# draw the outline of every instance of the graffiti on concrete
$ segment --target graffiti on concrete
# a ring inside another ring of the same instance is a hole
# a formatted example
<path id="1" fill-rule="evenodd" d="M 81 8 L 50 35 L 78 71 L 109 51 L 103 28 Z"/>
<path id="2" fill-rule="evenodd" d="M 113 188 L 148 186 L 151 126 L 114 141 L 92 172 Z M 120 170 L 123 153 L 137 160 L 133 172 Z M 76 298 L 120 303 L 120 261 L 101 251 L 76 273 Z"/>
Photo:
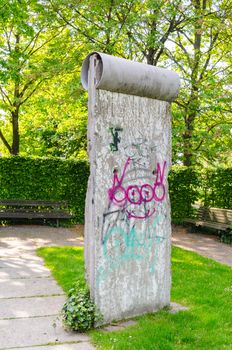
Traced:
<path id="1" fill-rule="evenodd" d="M 114 270 L 116 270 L 131 261 L 143 260 L 148 265 L 150 273 L 154 275 L 155 271 L 160 247 L 166 238 L 158 233 L 158 227 L 163 219 L 160 213 L 151 220 L 151 222 L 144 227 L 138 228 L 135 223 L 131 226 L 129 222 L 129 224 L 119 220 L 118 224 L 111 225 L 106 231 L 102 241 L 102 248 L 104 263 L 97 271 L 97 283 L 99 284 L 110 276 Z"/>
<path id="2" fill-rule="evenodd" d="M 166 199 L 166 186 L 167 164 L 166 160 L 154 161 L 154 152 L 158 145 L 148 143 L 142 136 L 137 138 L 129 137 L 133 142 L 122 139 L 119 135 L 120 128 L 111 128 L 110 130 L 113 137 L 113 141 L 110 145 L 112 151 L 118 151 L 117 157 L 123 156 L 124 161 L 121 168 L 115 166 L 112 170 L 112 177 L 107 192 L 108 206 L 103 214 L 101 236 L 101 248 L 102 260 L 101 265 L 97 268 L 96 281 L 98 284 L 109 278 L 115 270 L 121 269 L 126 264 L 132 264 L 137 261 L 141 261 L 151 274 L 155 274 L 160 249 L 166 238 L 162 234 L 160 229 L 165 221 L 165 208 L 164 203 Z M 120 149 L 118 146 L 120 142 Z"/>
<path id="3" fill-rule="evenodd" d="M 127 170 L 131 162 L 131 158 L 129 157 L 126 162 L 123 169 L 121 176 L 119 178 L 117 169 L 114 170 L 113 177 L 113 183 L 112 187 L 108 190 L 108 194 L 109 202 L 113 204 L 117 207 L 124 208 L 128 218 L 144 219 L 150 217 L 155 213 L 155 209 L 154 202 L 162 202 L 165 197 L 164 174 L 166 165 L 166 161 L 163 162 L 162 166 L 158 162 L 156 169 L 152 174 L 156 176 L 154 182 L 152 185 L 148 183 L 139 184 L 133 183 L 126 184 L 124 180 L 125 180 Z M 152 201 L 153 205 L 149 205 Z"/>
<path id="4" fill-rule="evenodd" d="M 121 141 L 121 138 L 119 136 L 119 132 L 123 131 L 123 129 L 121 128 L 115 128 L 111 127 L 110 130 L 113 140 L 112 144 L 111 142 L 110 144 L 110 148 L 112 152 L 114 152 L 118 151 L 118 145 Z"/>

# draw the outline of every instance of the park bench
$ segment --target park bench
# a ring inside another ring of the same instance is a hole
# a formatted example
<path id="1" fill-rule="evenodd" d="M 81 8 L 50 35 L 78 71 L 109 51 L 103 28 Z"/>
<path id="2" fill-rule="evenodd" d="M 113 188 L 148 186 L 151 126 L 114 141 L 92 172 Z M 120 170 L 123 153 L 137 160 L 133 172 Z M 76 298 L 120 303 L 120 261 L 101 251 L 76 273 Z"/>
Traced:
<path id="1" fill-rule="evenodd" d="M 8 200 L 0 200 L 0 219 L 30 219 L 28 220 L 37 219 L 41 219 L 45 220 L 50 219 L 55 219 L 58 227 L 60 219 L 69 219 L 73 216 L 67 211 L 67 203 L 64 201 L 37 200 L 28 200 L 14 199 Z"/>
<path id="2" fill-rule="evenodd" d="M 232 210 L 228 209 L 215 208 L 205 207 L 199 207 L 197 210 L 196 218 L 192 219 L 189 218 L 184 220 L 184 223 L 197 227 L 209 228 L 217 231 L 217 233 L 221 235 L 222 233 L 226 234 L 228 233 L 229 235 L 229 230 L 232 225 Z"/>

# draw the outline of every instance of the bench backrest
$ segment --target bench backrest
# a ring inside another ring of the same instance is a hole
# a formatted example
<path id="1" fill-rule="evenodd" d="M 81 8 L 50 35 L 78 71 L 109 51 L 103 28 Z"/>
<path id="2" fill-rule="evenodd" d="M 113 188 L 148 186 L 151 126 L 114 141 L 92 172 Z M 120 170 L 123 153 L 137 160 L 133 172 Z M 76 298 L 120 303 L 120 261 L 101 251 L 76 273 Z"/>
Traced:
<path id="1" fill-rule="evenodd" d="M 27 207 L 39 207 L 37 206 L 46 207 L 53 207 L 57 208 L 61 207 L 65 207 L 67 206 L 67 202 L 65 201 L 59 201 L 41 200 L 24 200 L 18 199 L 20 200 L 15 199 L 13 200 L 9 199 L 11 200 L 0 200 L 0 206 L 8 206 Z"/>
<path id="2" fill-rule="evenodd" d="M 201 220 L 205 221 L 209 221 L 216 222 L 224 224 L 232 225 L 232 210 L 228 209 L 214 208 L 200 207 L 198 210 L 198 218 Z"/>

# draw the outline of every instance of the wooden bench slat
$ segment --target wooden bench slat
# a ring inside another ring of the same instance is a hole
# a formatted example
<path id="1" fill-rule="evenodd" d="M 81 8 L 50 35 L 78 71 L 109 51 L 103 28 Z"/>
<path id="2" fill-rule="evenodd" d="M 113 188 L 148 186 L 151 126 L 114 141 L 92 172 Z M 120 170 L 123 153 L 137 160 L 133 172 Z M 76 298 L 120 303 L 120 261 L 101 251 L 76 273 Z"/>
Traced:
<path id="1" fill-rule="evenodd" d="M 39 207 L 37 206 L 54 207 L 68 206 L 66 201 L 53 201 L 45 200 L 47 201 L 41 200 L 0 200 L 0 206 L 34 206 Z"/>
<path id="2" fill-rule="evenodd" d="M 38 207 L 39 208 L 33 207 L 28 207 L 24 208 L 20 207 L 14 208 L 1 208 L 0 206 L 0 212 L 7 212 L 16 213 L 21 212 L 30 213 L 37 212 L 39 211 L 43 213 L 50 212 L 64 212 L 66 211 L 58 208 L 47 208 L 49 207 L 44 208 Z"/>
<path id="3" fill-rule="evenodd" d="M 0 200 L 0 219 L 56 219 L 58 224 L 58 219 L 69 219 L 73 216 L 68 212 L 63 209 L 67 209 L 67 201 L 36 200 L 26 200 L 16 199 L 10 200 Z"/>
<path id="4" fill-rule="evenodd" d="M 188 218 L 183 221 L 186 223 L 194 224 L 196 226 L 206 227 L 211 228 L 222 231 L 226 231 L 232 224 L 232 210 L 228 209 L 214 208 L 200 207 L 197 211 L 196 219 Z"/>
<path id="5" fill-rule="evenodd" d="M 32 218 L 50 219 L 54 218 L 55 219 L 67 219 L 72 217 L 71 214 L 70 214 L 66 212 L 33 212 L 1 212 L 0 210 L 0 218 L 9 219 L 7 218 L 24 219 L 34 219 Z"/>

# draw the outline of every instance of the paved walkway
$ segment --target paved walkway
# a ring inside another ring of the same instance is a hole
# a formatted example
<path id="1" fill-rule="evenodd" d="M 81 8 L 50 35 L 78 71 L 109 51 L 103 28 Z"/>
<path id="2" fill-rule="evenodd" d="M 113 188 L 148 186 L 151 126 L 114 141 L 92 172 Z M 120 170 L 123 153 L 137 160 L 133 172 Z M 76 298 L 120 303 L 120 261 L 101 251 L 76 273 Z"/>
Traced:
<path id="1" fill-rule="evenodd" d="M 182 248 L 196 252 L 204 256 L 215 260 L 225 265 L 232 266 L 232 246 L 230 245 L 219 242 L 215 236 L 197 233 L 198 234 L 188 233 L 187 234 L 186 229 L 179 226 L 174 226 L 172 232 L 172 243 L 177 246 Z"/>
<path id="2" fill-rule="evenodd" d="M 94 348 L 90 343 L 87 335 L 64 331 L 58 316 L 65 299 L 64 293 L 52 277 L 49 270 L 43 265 L 43 260 L 36 255 L 35 250 L 39 246 L 83 245 L 82 237 L 78 237 L 78 228 L 74 230 L 59 228 L 54 228 L 43 226 L 12 226 L 10 227 L 0 227 L 0 350 L 12 349 L 39 350 L 93 350 Z"/>

